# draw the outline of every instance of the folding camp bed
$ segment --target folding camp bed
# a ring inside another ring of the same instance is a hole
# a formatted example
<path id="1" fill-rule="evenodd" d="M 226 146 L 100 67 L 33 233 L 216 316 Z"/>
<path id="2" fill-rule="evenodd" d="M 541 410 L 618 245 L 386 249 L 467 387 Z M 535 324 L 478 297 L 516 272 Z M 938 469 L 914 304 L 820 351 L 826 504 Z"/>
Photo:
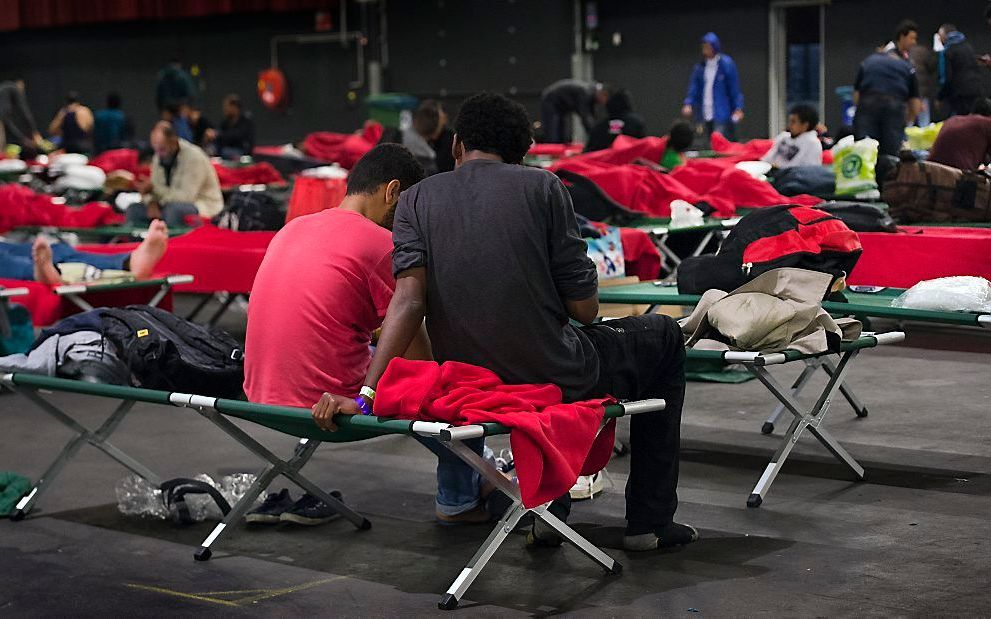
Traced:
<path id="1" fill-rule="evenodd" d="M 951 326 L 962 326 L 991 328 L 991 314 L 970 312 L 935 311 L 893 307 L 892 302 L 906 290 L 896 288 L 886 288 L 874 293 L 845 291 L 846 302 L 827 301 L 822 304 L 824 309 L 835 315 L 850 316 L 866 322 L 873 318 L 889 319 L 901 322 L 909 321 L 930 323 Z M 648 314 L 661 305 L 678 306 L 695 306 L 701 297 L 697 295 L 679 294 L 675 287 L 659 282 L 640 283 L 599 289 L 599 298 L 601 303 L 623 303 L 649 305 Z M 828 375 L 836 370 L 829 359 L 807 361 L 807 367 L 792 386 L 794 395 L 799 394 L 814 374 L 816 368 L 821 367 Z M 848 385 L 841 385 L 841 392 L 859 417 L 867 417 L 868 411 Z M 776 420 L 784 410 L 784 405 L 779 405 L 764 423 L 761 430 L 765 434 L 773 433 Z"/>
<path id="2" fill-rule="evenodd" d="M 833 353 L 807 354 L 788 350 L 778 353 L 767 353 L 689 350 L 688 359 L 720 360 L 726 364 L 741 364 L 754 374 L 775 397 L 794 417 L 779 446 L 747 500 L 748 507 L 760 507 L 773 482 L 799 439 L 806 429 L 860 480 L 866 478 L 864 469 L 823 426 L 824 418 L 833 397 L 842 386 L 853 359 L 864 349 L 903 341 L 905 336 L 901 331 L 881 334 L 865 334 L 857 340 L 842 343 L 839 361 L 834 365 L 830 364 L 829 379 L 809 409 L 797 401 L 795 389 L 787 389 L 768 371 L 767 367 L 797 361 L 808 362 L 812 360 L 824 361 Z"/>
<path id="3" fill-rule="evenodd" d="M 308 409 L 271 406 L 195 395 L 99 384 L 26 374 L 7 374 L 0 377 L 0 383 L 20 393 L 76 433 L 26 496 L 19 501 L 11 515 L 12 520 L 22 520 L 83 443 L 89 443 L 152 484 L 159 485 L 162 480 L 145 466 L 107 441 L 136 402 L 192 408 L 264 461 L 266 465 L 247 492 L 207 537 L 194 554 L 195 559 L 205 561 L 211 557 L 213 546 L 229 526 L 238 523 L 276 477 L 282 475 L 336 509 L 340 515 L 361 530 L 370 529 L 371 522 L 305 477 L 300 472 L 321 442 L 351 442 L 387 435 L 413 435 L 435 438 L 510 498 L 512 503 L 491 533 L 439 601 L 438 606 L 446 610 L 454 608 L 500 546 L 524 516 L 531 514 L 548 525 L 609 573 L 618 574 L 623 566 L 547 511 L 549 503 L 533 508 L 524 508 L 518 487 L 505 478 L 496 468 L 465 445 L 463 441 L 479 437 L 508 434 L 510 430 L 501 424 L 491 423 L 457 426 L 437 422 L 409 421 L 370 416 L 335 416 L 338 432 L 324 432 L 316 426 Z M 102 425 L 95 431 L 89 430 L 44 397 L 42 392 L 60 392 L 96 396 L 120 402 Z M 243 419 L 301 439 L 292 457 L 282 460 L 232 422 L 230 418 Z M 630 414 L 663 410 L 665 404 L 662 399 L 607 406 L 604 421 Z"/>
<path id="4" fill-rule="evenodd" d="M 701 255 L 715 237 L 721 239 L 723 234 L 732 229 L 739 220 L 738 218 L 721 220 L 715 219 L 706 221 L 700 226 L 695 226 L 674 228 L 670 227 L 670 219 L 664 218 L 647 218 L 631 222 L 630 227 L 642 230 L 649 234 L 662 255 L 662 272 L 668 272 L 670 277 L 675 276 L 678 267 L 684 258 L 680 256 L 668 245 L 668 241 L 674 236 L 696 233 L 700 235 L 698 242 L 689 256 L 694 257 Z"/>
<path id="5" fill-rule="evenodd" d="M 57 286 L 52 290 L 59 296 L 67 299 L 84 311 L 92 310 L 93 306 L 82 296 L 88 294 L 158 287 L 159 289 L 147 304 L 153 307 L 157 306 L 168 294 L 175 285 L 186 284 L 193 282 L 193 277 L 189 275 L 171 275 L 152 279 L 115 282 L 111 281 L 105 282 L 96 281 L 82 284 L 68 284 Z"/>

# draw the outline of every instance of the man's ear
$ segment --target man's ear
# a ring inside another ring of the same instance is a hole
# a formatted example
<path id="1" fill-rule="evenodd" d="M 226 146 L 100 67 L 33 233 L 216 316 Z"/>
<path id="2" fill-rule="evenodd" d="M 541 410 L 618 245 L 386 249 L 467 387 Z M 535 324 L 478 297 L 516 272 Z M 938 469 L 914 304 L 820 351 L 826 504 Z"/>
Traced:
<path id="1" fill-rule="evenodd" d="M 399 179 L 393 179 L 386 185 L 385 196 L 386 205 L 392 206 L 398 202 L 401 192 L 401 187 Z"/>
<path id="2" fill-rule="evenodd" d="M 460 161 L 464 156 L 464 145 L 459 136 L 455 134 L 453 139 L 452 146 L 452 155 L 455 161 Z"/>

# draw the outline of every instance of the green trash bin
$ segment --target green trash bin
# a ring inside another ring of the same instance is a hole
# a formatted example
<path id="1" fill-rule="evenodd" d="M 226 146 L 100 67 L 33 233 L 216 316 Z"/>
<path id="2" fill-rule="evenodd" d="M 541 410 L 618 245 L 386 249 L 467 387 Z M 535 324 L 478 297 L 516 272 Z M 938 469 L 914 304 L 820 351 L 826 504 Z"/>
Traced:
<path id="1" fill-rule="evenodd" d="M 397 128 L 401 127 L 401 119 L 404 112 L 410 112 L 418 106 L 418 99 L 414 96 L 402 93 L 385 93 L 377 95 L 370 95 L 365 99 L 368 110 L 368 117 L 380 123 L 386 127 Z"/>

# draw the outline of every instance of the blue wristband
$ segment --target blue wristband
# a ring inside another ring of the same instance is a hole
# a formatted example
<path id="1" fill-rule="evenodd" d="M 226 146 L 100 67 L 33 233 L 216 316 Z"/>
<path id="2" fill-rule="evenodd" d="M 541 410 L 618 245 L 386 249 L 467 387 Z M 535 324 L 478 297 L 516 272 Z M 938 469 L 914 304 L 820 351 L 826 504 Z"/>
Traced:
<path id="1" fill-rule="evenodd" d="M 359 395 L 355 400 L 356 403 L 362 415 L 368 416 L 372 416 L 372 405 L 365 396 Z"/>

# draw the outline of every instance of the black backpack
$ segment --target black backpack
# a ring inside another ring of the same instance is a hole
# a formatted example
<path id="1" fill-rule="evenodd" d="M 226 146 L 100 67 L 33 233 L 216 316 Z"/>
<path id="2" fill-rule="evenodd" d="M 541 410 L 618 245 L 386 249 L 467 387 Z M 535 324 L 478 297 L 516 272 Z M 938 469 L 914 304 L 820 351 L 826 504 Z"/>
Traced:
<path id="1" fill-rule="evenodd" d="M 230 335 L 218 329 L 200 326 L 163 310 L 145 305 L 133 305 L 123 308 L 101 309 L 104 336 L 116 346 L 120 358 L 128 367 L 140 387 L 227 398 L 241 398 L 244 377 L 242 347 Z"/>
<path id="2" fill-rule="evenodd" d="M 758 209 L 743 217 L 727 236 L 717 254 L 686 258 L 679 266 L 677 274 L 678 291 L 683 294 L 702 294 L 711 288 L 729 292 L 770 270 L 787 267 L 799 268 L 829 273 L 838 278 L 852 271 L 862 252 L 859 237 L 837 217 L 813 208 L 791 205 L 782 205 Z"/>
<path id="3" fill-rule="evenodd" d="M 885 209 L 870 203 L 842 201 L 830 201 L 818 205 L 814 208 L 827 212 L 840 219 L 852 230 L 856 232 L 897 232 L 897 225 Z"/>
<path id="4" fill-rule="evenodd" d="M 287 208 L 266 191 L 251 191 L 238 191 L 232 194 L 229 204 L 221 214 L 217 216 L 216 222 L 219 227 L 239 231 L 273 231 L 281 229 L 285 222 Z"/>

